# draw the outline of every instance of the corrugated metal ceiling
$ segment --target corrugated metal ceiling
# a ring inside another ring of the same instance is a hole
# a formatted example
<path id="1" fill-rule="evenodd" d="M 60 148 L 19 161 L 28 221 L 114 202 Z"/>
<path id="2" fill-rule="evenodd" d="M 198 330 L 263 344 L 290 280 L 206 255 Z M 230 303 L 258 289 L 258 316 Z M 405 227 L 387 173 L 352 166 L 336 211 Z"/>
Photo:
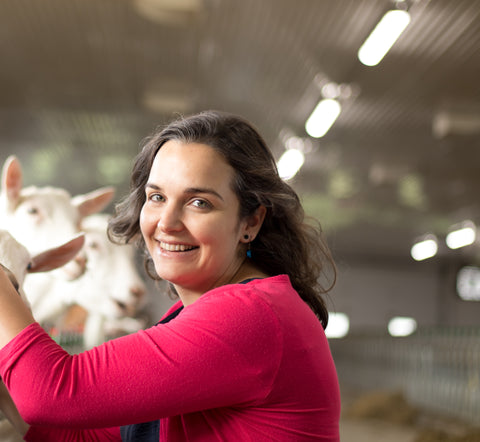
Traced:
<path id="1" fill-rule="evenodd" d="M 355 53 L 381 16 L 396 3 L 388 0 L 176 0 L 3 0 L 0 4 L 0 149 L 3 159 L 13 152 L 20 156 L 29 183 L 63 185 L 75 194 L 106 184 L 117 185 L 119 198 L 127 190 L 129 167 L 141 141 L 156 126 L 179 114 L 214 108 L 240 113 L 255 123 L 279 157 L 285 133 L 306 138 L 304 122 L 321 96 L 320 86 L 330 80 L 351 89 L 352 97 L 344 101 L 342 113 L 330 132 L 321 140 L 309 139 L 311 150 L 307 155 L 307 163 L 294 182 L 311 213 L 323 222 L 340 254 L 354 252 L 407 257 L 412 238 L 428 230 L 443 236 L 449 224 L 468 216 L 480 224 L 479 178 L 480 92 L 480 0 L 409 0 L 412 23 L 378 67 L 363 67 Z M 451 114 L 452 127 L 444 133 L 432 131 L 437 113 Z M 464 127 L 452 120 L 460 116 Z"/>

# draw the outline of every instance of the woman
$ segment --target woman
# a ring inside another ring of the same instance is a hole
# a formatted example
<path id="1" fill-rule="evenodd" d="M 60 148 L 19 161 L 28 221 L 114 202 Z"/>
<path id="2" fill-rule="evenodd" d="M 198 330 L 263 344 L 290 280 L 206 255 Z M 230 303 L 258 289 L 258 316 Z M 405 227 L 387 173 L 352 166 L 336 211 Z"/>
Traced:
<path id="1" fill-rule="evenodd" d="M 207 112 L 174 122 L 148 140 L 133 167 L 130 195 L 120 204 L 110 226 L 110 236 L 118 241 L 137 241 L 147 252 L 146 266 L 152 277 L 169 281 L 180 299 L 155 327 L 114 340 L 76 356 L 67 355 L 39 327 L 0 273 L 0 303 L 5 306 L 0 316 L 0 373 L 23 419 L 30 424 L 25 440 L 232 441 L 339 441 L 338 426 L 340 403 L 337 376 L 323 329 L 329 316 L 320 294 L 326 292 L 319 284 L 325 263 L 334 266 L 318 230 L 305 224 L 302 207 L 295 192 L 279 178 L 273 157 L 257 131 L 244 119 L 217 112 Z"/>

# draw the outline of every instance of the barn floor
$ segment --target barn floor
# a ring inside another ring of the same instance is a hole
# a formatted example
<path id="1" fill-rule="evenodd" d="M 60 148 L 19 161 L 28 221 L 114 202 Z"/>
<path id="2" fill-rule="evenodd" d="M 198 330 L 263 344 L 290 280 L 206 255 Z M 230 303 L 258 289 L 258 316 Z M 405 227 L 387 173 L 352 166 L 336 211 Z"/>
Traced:
<path id="1" fill-rule="evenodd" d="M 448 416 L 439 416 L 423 410 L 415 409 L 395 393 L 375 392 L 361 395 L 350 392 L 342 391 L 342 416 L 340 422 L 340 436 L 341 442 L 480 442 L 480 427 L 476 427 Z"/>
<path id="2" fill-rule="evenodd" d="M 414 427 L 410 427 L 386 422 L 379 421 L 341 418 L 340 429 L 341 442 L 416 442 L 417 431 Z"/>

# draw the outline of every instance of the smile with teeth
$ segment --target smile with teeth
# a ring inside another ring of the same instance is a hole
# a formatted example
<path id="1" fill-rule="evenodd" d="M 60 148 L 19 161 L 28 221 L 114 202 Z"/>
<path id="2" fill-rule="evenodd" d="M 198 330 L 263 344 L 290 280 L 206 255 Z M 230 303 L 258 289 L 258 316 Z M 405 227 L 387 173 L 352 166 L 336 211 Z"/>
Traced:
<path id="1" fill-rule="evenodd" d="M 171 252 L 182 252 L 191 250 L 197 248 L 196 246 L 191 246 L 183 244 L 171 244 L 160 241 L 160 247 L 164 250 Z"/>

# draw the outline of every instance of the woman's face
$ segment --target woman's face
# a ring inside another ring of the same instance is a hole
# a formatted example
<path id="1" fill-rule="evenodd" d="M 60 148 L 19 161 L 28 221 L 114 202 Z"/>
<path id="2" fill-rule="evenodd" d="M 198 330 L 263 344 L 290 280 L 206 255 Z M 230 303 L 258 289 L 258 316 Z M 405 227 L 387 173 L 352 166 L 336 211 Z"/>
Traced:
<path id="1" fill-rule="evenodd" d="M 183 290 L 199 296 L 209 289 L 228 283 L 244 261 L 244 249 L 240 246 L 244 235 L 249 233 L 249 227 L 246 220 L 239 220 L 239 201 L 231 186 L 234 175 L 234 170 L 221 155 L 208 145 L 170 140 L 161 147 L 154 160 L 146 187 L 146 200 L 140 215 L 140 226 L 148 250 L 154 262 L 156 271 L 160 277 L 174 284 L 181 295 Z"/>

